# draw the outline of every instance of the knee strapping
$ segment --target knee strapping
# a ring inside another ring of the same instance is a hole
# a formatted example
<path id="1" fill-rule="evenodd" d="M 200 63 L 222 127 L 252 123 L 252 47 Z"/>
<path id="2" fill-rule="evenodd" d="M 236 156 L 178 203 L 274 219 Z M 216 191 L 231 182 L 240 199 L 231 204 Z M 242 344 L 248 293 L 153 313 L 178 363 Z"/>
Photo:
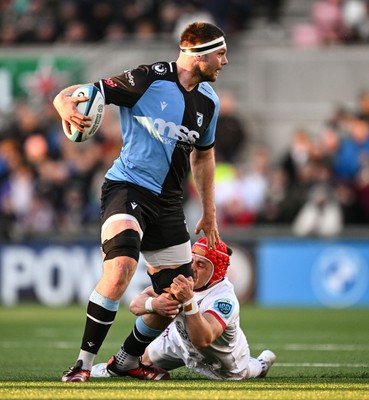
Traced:
<path id="1" fill-rule="evenodd" d="M 105 241 L 102 245 L 102 249 L 105 254 L 104 261 L 112 259 L 119 256 L 127 256 L 132 258 L 138 261 L 139 257 L 140 247 L 140 237 L 138 232 L 132 229 L 126 229 L 118 234 L 112 238 Z"/>
<path id="2" fill-rule="evenodd" d="M 185 276 L 186 278 L 190 276 L 194 278 L 194 275 L 192 267 L 192 262 L 184 264 L 179 267 L 175 269 L 163 269 L 158 272 L 151 275 L 149 274 L 155 293 L 159 294 L 166 292 L 164 289 L 168 289 L 172 283 L 174 278 L 181 274 Z"/>

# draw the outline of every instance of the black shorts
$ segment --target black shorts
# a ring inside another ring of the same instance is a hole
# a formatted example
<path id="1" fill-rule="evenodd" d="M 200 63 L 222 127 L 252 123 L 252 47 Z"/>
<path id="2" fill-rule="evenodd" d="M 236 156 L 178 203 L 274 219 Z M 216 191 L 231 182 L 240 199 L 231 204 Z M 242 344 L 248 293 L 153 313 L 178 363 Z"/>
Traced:
<path id="1" fill-rule="evenodd" d="M 184 243 L 190 240 L 184 216 L 182 199 L 167 200 L 155 195 L 150 191 L 140 186 L 127 182 L 114 181 L 106 179 L 102 187 L 101 202 L 101 225 L 110 217 L 116 214 L 127 214 L 131 215 L 137 219 L 143 232 L 143 237 L 141 243 L 141 251 L 152 251 Z"/>

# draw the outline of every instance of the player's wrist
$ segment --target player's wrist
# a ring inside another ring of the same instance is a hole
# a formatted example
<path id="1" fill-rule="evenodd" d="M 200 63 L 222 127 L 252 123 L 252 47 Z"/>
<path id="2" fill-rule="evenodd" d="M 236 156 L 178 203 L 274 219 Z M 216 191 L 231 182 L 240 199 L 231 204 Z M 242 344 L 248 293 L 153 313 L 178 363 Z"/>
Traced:
<path id="1" fill-rule="evenodd" d="M 193 297 L 192 297 L 192 298 L 183 303 L 183 310 L 185 315 L 191 315 L 195 314 L 199 312 L 199 308 L 197 302 L 194 295 Z"/>
<path id="2" fill-rule="evenodd" d="M 155 297 L 151 297 L 151 296 L 147 298 L 144 305 L 145 309 L 146 312 L 148 313 L 152 313 L 154 312 L 153 303 L 152 305 L 154 298 Z"/>

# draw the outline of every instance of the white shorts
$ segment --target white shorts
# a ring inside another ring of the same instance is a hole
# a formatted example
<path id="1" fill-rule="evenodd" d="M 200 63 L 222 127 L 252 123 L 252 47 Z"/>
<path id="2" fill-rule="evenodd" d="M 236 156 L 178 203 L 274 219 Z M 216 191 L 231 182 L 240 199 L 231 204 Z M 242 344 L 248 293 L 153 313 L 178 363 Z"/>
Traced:
<path id="1" fill-rule="evenodd" d="M 170 331 L 176 328 L 171 324 L 169 328 L 168 328 L 148 346 L 147 351 L 152 363 L 163 369 L 167 370 L 171 370 L 177 368 L 185 366 L 185 358 L 182 358 L 184 351 L 183 347 L 175 340 L 173 340 L 173 332 Z"/>
<path id="2" fill-rule="evenodd" d="M 240 380 L 246 378 L 248 370 L 244 360 L 250 360 L 250 354 L 248 346 L 245 346 L 243 350 L 241 360 L 243 367 L 238 369 L 234 359 L 238 354 L 225 354 L 224 360 L 229 365 L 229 369 L 225 368 L 224 364 L 222 370 L 203 361 L 203 357 L 200 352 L 191 346 L 187 347 L 181 339 L 175 325 L 176 321 L 170 324 L 166 330 L 149 345 L 147 349 L 149 357 L 152 363 L 166 370 L 171 370 L 185 366 L 196 372 L 201 374 L 209 379 L 218 380 Z M 217 355 L 223 357 L 223 353 Z"/>
<path id="3" fill-rule="evenodd" d="M 147 264 L 151 265 L 153 267 L 165 266 L 174 265 L 181 265 L 186 264 L 192 261 L 191 243 L 192 242 L 188 241 L 181 244 L 158 250 L 150 251 L 142 251 L 142 254 Z"/>

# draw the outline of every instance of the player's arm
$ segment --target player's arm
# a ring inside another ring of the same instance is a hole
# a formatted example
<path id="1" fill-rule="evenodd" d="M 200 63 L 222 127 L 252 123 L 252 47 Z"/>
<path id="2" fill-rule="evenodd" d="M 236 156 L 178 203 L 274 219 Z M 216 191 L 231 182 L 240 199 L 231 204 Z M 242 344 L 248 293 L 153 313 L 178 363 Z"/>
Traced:
<path id="1" fill-rule="evenodd" d="M 148 66 L 140 66 L 134 69 L 124 71 L 121 75 L 114 76 L 95 83 L 96 86 L 100 88 L 104 96 L 106 104 L 113 104 L 118 106 L 133 107 L 145 92 L 155 78 L 157 77 Z"/>
<path id="2" fill-rule="evenodd" d="M 193 345 L 198 349 L 206 348 L 213 342 L 222 334 L 224 330 L 221 324 L 212 314 L 206 313 L 202 314 L 199 312 L 191 315 L 186 315 L 186 330 Z"/>
<path id="3" fill-rule="evenodd" d="M 72 97 L 73 92 L 80 87 L 85 85 L 81 84 L 77 85 L 73 85 L 66 88 L 59 92 L 54 99 L 53 104 L 55 108 L 59 114 L 62 120 L 63 126 L 70 132 L 69 124 L 71 125 L 81 132 L 83 132 L 85 126 L 90 126 L 91 117 L 81 114 L 77 109 L 77 104 L 86 101 L 90 98 L 84 96 L 78 97 Z M 87 84 L 91 86 L 91 83 Z"/>
<path id="4" fill-rule="evenodd" d="M 171 288 L 172 293 L 183 303 L 183 311 L 185 315 L 186 323 L 186 330 L 193 345 L 198 349 L 206 348 L 222 334 L 224 329 L 221 323 L 217 319 L 216 317 L 209 313 L 201 314 L 194 296 L 193 287 L 193 280 L 186 278 L 182 275 L 178 275 L 173 281 Z"/>
<path id="5" fill-rule="evenodd" d="M 173 318 L 178 314 L 179 310 L 179 302 L 175 299 L 168 293 L 164 293 L 158 296 L 153 289 L 151 285 L 142 292 L 134 297 L 130 304 L 130 311 L 134 314 L 138 316 L 151 313 L 155 313 L 161 315 L 165 317 L 169 317 Z"/>
<path id="6" fill-rule="evenodd" d="M 220 241 L 216 219 L 216 210 L 214 198 L 214 185 L 215 161 L 214 148 L 212 148 L 205 150 L 194 149 L 191 154 L 190 163 L 191 161 L 191 171 L 194 179 L 195 185 L 201 200 L 203 212 L 201 218 L 197 224 L 195 232 L 198 235 L 202 229 L 207 238 L 207 242 L 209 247 L 215 246 L 215 242 Z"/>

